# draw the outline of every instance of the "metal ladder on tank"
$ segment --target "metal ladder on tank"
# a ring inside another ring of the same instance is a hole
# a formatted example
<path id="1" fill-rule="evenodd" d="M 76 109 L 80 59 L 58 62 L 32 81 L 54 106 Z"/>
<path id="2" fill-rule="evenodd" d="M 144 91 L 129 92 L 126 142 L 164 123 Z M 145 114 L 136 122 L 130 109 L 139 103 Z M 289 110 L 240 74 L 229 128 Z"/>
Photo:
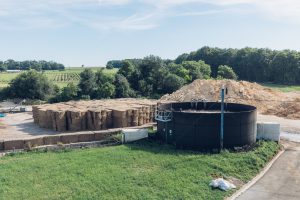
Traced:
<path id="1" fill-rule="evenodd" d="M 165 136 L 165 141 L 168 142 L 168 135 L 167 130 L 168 122 L 171 122 L 173 117 L 172 111 L 163 110 L 165 111 L 159 110 L 157 109 L 155 113 L 155 120 L 156 120 L 163 123 L 164 128 L 163 129 Z"/>

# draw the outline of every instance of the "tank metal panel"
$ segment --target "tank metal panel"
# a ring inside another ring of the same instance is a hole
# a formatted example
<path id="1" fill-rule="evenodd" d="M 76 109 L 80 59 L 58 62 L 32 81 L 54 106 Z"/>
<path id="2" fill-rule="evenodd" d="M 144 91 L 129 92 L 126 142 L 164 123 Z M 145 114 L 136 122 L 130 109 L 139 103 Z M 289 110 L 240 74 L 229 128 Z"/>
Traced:
<path id="1" fill-rule="evenodd" d="M 160 135 L 168 136 L 168 143 L 174 143 L 178 148 L 195 149 L 210 149 L 219 148 L 220 144 L 220 113 L 217 111 L 221 108 L 220 103 L 212 102 L 205 103 L 201 102 L 186 102 L 182 103 L 163 104 L 157 109 L 166 110 L 173 110 L 173 117 L 172 122 L 168 122 L 167 126 L 162 122 L 158 122 L 158 131 Z M 224 147 L 229 148 L 253 144 L 256 140 L 256 128 L 257 112 L 255 107 L 247 105 L 228 103 L 225 106 L 224 124 Z M 172 132 L 171 137 L 166 133 L 163 130 L 167 132 Z M 163 136 L 162 136 L 162 140 L 166 141 Z"/>

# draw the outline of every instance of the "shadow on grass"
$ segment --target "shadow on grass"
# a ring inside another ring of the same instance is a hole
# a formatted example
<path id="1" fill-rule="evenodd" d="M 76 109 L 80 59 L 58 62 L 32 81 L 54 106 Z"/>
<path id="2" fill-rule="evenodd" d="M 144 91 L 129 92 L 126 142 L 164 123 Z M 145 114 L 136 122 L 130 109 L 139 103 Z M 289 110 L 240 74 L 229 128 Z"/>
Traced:
<path id="1" fill-rule="evenodd" d="M 179 155 L 195 155 L 204 154 L 208 155 L 211 154 L 215 154 L 211 151 L 207 151 L 202 150 L 202 151 L 178 149 L 174 146 L 176 145 L 171 145 L 163 143 L 161 141 L 150 139 L 144 139 L 142 140 L 126 144 L 123 145 L 133 150 L 146 151 L 155 154 L 160 154 Z"/>

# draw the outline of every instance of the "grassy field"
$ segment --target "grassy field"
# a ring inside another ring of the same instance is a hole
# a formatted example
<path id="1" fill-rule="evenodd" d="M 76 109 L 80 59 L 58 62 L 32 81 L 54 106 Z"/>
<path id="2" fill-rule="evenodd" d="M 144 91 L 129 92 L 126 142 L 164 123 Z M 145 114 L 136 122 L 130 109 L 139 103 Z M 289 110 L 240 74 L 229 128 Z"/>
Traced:
<path id="1" fill-rule="evenodd" d="M 260 84 L 266 87 L 269 87 L 270 88 L 279 90 L 283 92 L 295 92 L 300 91 L 300 85 L 283 85 L 279 84 L 265 83 Z"/>
<path id="2" fill-rule="evenodd" d="M 58 152 L 46 152 L 17 154 L 13 156 L 7 156 L 0 158 L 0 199 L 144 199 L 211 199 L 216 200 L 231 195 L 234 191 L 226 192 L 211 189 L 208 184 L 216 176 L 234 177 L 246 182 L 256 175 L 259 171 L 274 155 L 279 150 L 279 145 L 274 142 L 261 142 L 253 151 L 247 152 L 232 153 L 225 151 L 220 154 L 204 154 L 188 151 L 176 150 L 170 146 L 160 145 L 153 142 L 144 141 L 136 144 L 125 145 L 102 148 L 96 148 Z"/>
<path id="3" fill-rule="evenodd" d="M 74 67 L 67 67 L 64 71 L 52 70 L 42 72 L 47 76 L 49 80 L 61 87 L 63 87 L 67 85 L 68 83 L 72 82 L 76 84 L 79 82 L 80 78 L 79 74 L 86 68 Z M 10 81 L 18 75 L 18 73 L 0 73 L 0 87 L 4 87 L 7 86 Z M 113 74 L 116 73 L 116 69 L 109 70 L 105 69 L 105 73 L 109 74 Z M 101 68 L 99 67 L 95 67 L 91 68 L 94 71 L 96 71 Z"/>

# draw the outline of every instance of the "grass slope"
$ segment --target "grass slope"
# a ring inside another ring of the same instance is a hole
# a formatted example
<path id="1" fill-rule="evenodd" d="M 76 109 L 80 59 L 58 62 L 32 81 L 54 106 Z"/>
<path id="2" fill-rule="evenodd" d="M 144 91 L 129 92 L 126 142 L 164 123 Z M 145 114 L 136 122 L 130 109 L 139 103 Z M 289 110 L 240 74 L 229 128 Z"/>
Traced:
<path id="1" fill-rule="evenodd" d="M 265 83 L 260 84 L 266 87 L 269 87 L 270 88 L 279 90 L 283 92 L 295 92 L 300 91 L 300 85 L 283 85 L 279 84 Z"/>
<path id="2" fill-rule="evenodd" d="M 232 193 L 211 189 L 208 185 L 214 174 L 235 177 L 244 181 L 250 180 L 273 156 L 279 150 L 279 145 L 273 142 L 262 142 L 251 152 L 230 153 L 226 151 L 219 154 L 203 154 L 195 152 L 176 150 L 172 147 L 146 141 L 136 144 L 125 145 L 103 148 L 94 148 L 82 150 L 73 150 L 64 152 L 31 153 L 19 154 L 12 156 L 7 156 L 0 159 L 0 199 L 144 199 L 222 199 Z"/>

